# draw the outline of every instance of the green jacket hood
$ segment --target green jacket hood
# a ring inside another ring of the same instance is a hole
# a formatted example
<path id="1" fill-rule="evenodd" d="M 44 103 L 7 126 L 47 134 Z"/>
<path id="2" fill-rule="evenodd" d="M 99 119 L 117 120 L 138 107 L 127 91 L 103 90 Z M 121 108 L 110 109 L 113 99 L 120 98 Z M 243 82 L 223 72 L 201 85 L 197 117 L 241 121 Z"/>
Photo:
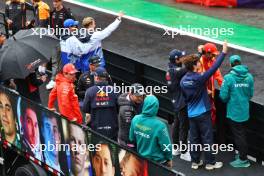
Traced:
<path id="1" fill-rule="evenodd" d="M 159 108 L 159 102 L 157 98 L 153 95 L 150 95 L 146 97 L 143 104 L 142 113 L 144 116 L 151 117 L 156 116 Z"/>
<path id="2" fill-rule="evenodd" d="M 230 73 L 235 76 L 236 81 L 237 80 L 241 80 L 245 79 L 248 75 L 248 67 L 244 65 L 238 65 L 232 68 Z"/>

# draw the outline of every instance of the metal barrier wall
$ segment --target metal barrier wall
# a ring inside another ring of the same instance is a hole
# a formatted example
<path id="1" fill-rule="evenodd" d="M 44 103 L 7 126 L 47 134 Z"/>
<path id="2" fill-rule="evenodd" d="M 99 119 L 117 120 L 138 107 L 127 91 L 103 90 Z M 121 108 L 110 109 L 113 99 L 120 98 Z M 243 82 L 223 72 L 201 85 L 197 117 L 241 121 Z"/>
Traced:
<path id="1" fill-rule="evenodd" d="M 111 163 L 111 167 L 108 167 L 107 173 L 112 176 L 121 176 L 124 169 L 129 167 L 141 174 L 140 176 L 152 176 L 154 173 L 161 176 L 179 176 L 183 174 L 171 170 L 159 164 L 142 157 L 130 149 L 120 145 L 116 142 L 109 139 L 99 134 L 88 128 L 69 121 L 58 113 L 54 113 L 41 105 L 22 97 L 17 93 L 9 89 L 0 86 L 0 103 L 1 107 L 0 112 L 1 143 L 5 148 L 12 149 L 22 156 L 40 166 L 55 175 L 76 175 L 81 173 L 85 176 L 100 175 L 102 162 L 98 162 L 98 157 L 108 158 L 107 163 Z M 77 168 L 81 168 L 84 171 L 79 173 Z M 6 165 L 4 165 L 6 170 L 10 168 Z"/>
<path id="2" fill-rule="evenodd" d="M 137 82 L 141 83 L 145 86 L 162 86 L 166 85 L 165 76 L 165 71 L 153 67 L 136 61 L 106 50 L 103 51 L 105 55 L 107 64 L 107 69 L 113 78 L 119 83 L 123 82 L 127 84 L 131 84 Z M 264 120 L 264 106 L 253 102 L 251 102 L 251 117 L 249 122 L 247 131 L 248 137 L 249 151 L 249 155 L 254 156 L 259 162 L 264 160 Z M 216 138 L 217 143 L 229 143 L 233 141 L 229 131 L 225 116 L 226 112 L 226 105 L 220 101 L 218 97 L 219 92 L 217 89 L 216 96 L 217 117 Z M 170 100 L 170 94 L 169 93 L 165 94 L 160 94 L 156 95 L 160 101 L 160 105 L 159 116 L 165 119 L 170 123 L 172 123 L 173 117 L 173 113 L 172 106 Z"/>

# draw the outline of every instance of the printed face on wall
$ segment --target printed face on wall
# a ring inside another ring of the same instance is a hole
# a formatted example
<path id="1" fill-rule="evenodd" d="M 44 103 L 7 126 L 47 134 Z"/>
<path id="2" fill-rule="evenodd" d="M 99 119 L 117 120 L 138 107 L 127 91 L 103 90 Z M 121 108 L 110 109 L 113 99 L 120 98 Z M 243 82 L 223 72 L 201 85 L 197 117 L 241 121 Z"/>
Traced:
<path id="1" fill-rule="evenodd" d="M 6 140 L 11 143 L 14 143 L 16 139 L 16 126 L 14 112 L 12 108 L 11 100 L 10 99 L 7 94 L 1 92 L 0 95 L 0 117 L 1 123 L 3 127 Z"/>

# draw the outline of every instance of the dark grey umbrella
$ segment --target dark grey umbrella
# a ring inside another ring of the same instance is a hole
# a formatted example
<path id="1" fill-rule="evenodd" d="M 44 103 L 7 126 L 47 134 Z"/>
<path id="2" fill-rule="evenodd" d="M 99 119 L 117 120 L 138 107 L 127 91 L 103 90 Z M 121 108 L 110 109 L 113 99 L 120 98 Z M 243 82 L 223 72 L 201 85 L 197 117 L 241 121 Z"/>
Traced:
<path id="1" fill-rule="evenodd" d="M 59 40 L 55 37 L 49 34 L 48 30 L 44 29 L 30 29 L 28 30 L 22 30 L 17 33 L 13 36 L 8 39 L 5 43 L 0 51 L 0 80 L 4 80 L 12 78 L 24 78 L 30 74 L 33 71 L 40 65 L 48 62 L 53 54 L 56 47 L 59 43 Z"/>

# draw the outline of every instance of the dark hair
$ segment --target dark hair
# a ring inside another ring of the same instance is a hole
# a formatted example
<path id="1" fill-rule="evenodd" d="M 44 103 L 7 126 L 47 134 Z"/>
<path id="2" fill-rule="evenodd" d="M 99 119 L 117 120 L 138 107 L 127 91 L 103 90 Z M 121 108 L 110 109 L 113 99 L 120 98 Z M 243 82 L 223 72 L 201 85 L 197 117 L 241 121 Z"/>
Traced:
<path id="1" fill-rule="evenodd" d="M 11 108 L 13 112 L 13 116 L 16 123 L 17 120 L 17 109 L 16 107 L 17 103 L 17 99 L 13 96 L 14 95 L 10 93 L 9 94 L 7 90 L 0 90 L 0 95 L 1 95 L 5 96 L 10 103 L 11 104 Z"/>
<path id="2" fill-rule="evenodd" d="M 238 66 L 236 65 L 241 65 L 241 61 L 237 60 L 235 60 L 231 65 L 231 67 Z"/>
<path id="3" fill-rule="evenodd" d="M 183 58 L 183 62 L 185 66 L 185 68 L 189 71 L 193 71 L 195 65 L 196 65 L 200 58 L 199 57 L 197 54 L 190 54 L 192 55 L 188 55 Z"/>

